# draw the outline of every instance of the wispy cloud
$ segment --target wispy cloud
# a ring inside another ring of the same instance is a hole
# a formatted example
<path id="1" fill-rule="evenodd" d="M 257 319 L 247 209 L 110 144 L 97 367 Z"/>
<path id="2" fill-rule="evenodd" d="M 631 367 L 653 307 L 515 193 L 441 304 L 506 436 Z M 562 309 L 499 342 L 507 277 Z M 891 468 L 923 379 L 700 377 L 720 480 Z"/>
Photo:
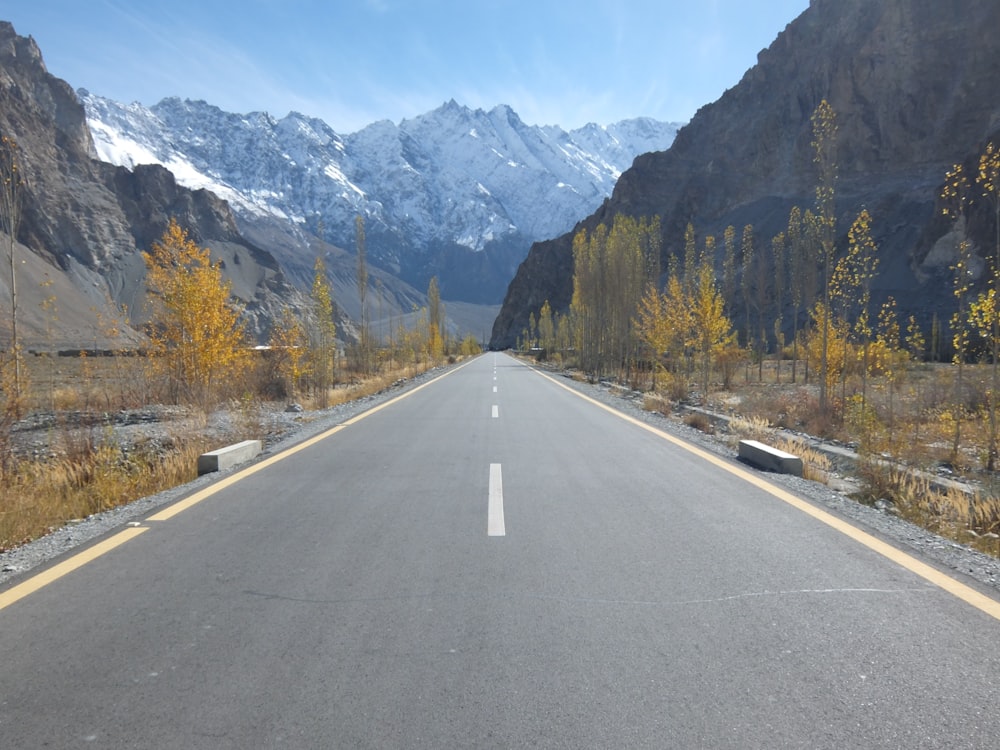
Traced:
<path id="1" fill-rule="evenodd" d="M 168 95 L 204 100 L 230 111 L 267 110 L 279 116 L 292 109 L 327 120 L 339 132 L 351 132 L 376 119 L 398 120 L 419 115 L 451 98 L 472 107 L 512 106 L 527 123 L 578 127 L 588 122 L 608 123 L 638 114 L 681 120 L 737 82 L 758 51 L 806 6 L 809 0 L 777 0 L 749 8 L 744 0 L 700 0 L 694 4 L 653 0 L 581 0 L 575 5 L 535 0 L 342 0 L 244 0 L 235 8 L 201 0 L 173 0 L 169 3 L 93 0 L 88 5 L 67 0 L 3 0 L 15 17 L 30 18 L 40 29 L 17 23 L 19 34 L 45 34 L 59 43 L 42 53 L 59 61 L 58 73 L 75 86 L 86 86 L 101 95 L 151 104 Z"/>

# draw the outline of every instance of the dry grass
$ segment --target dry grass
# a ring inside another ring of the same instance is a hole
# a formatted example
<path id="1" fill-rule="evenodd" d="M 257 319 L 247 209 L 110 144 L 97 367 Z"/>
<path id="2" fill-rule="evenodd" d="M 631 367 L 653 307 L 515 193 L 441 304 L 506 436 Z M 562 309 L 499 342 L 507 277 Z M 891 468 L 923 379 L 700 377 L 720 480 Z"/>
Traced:
<path id="1" fill-rule="evenodd" d="M 683 422 L 691 427 L 707 434 L 714 434 L 714 429 L 711 420 L 705 414 L 698 412 L 690 412 L 684 415 Z"/>
<path id="2" fill-rule="evenodd" d="M 807 479 L 823 483 L 828 481 L 831 465 L 829 459 L 821 453 L 811 448 L 803 442 L 779 433 L 763 418 L 758 416 L 735 417 L 730 420 L 729 430 L 734 447 L 740 439 L 755 440 L 800 457 L 803 463 L 803 476 Z"/>
<path id="3" fill-rule="evenodd" d="M 908 520 L 943 536 L 969 545 L 994 556 L 1000 556 L 1000 499 L 975 491 L 968 491 L 956 486 L 943 487 L 933 484 L 931 478 L 882 462 L 865 462 L 860 469 L 866 489 L 860 499 L 865 502 L 880 500 L 891 500 L 899 514 Z"/>
<path id="4" fill-rule="evenodd" d="M 98 409 L 111 411 L 130 408 L 139 408 L 152 402 L 151 395 L 153 384 L 149 379 L 144 358 L 136 356 L 116 357 L 94 357 L 40 355 L 25 357 L 29 385 L 27 407 L 29 411 L 46 410 L 60 411 Z"/>
<path id="5" fill-rule="evenodd" d="M 195 436 L 175 439 L 169 450 L 163 451 L 152 446 L 145 449 L 126 451 L 110 442 L 95 446 L 92 450 L 42 462 L 21 461 L 0 475 L 0 550 L 29 541 L 75 518 L 82 518 L 192 480 L 197 476 L 197 456 L 207 449 L 207 440 Z"/>
<path id="6" fill-rule="evenodd" d="M 820 438 L 835 439 L 856 447 L 861 457 L 858 476 L 864 486 L 859 501 L 891 500 L 902 516 L 930 530 L 1000 557 L 1000 476 L 985 470 L 989 455 L 988 433 L 989 365 L 966 365 L 960 383 L 957 368 L 949 364 L 910 363 L 891 382 L 884 377 L 873 377 L 865 383 L 855 374 L 831 390 L 831 408 L 822 411 L 814 373 L 811 383 L 804 382 L 805 368 L 801 361 L 797 368 L 797 382 L 791 382 L 791 362 L 764 361 L 763 367 L 737 366 L 723 389 L 710 392 L 712 409 L 730 416 L 729 432 L 734 451 L 739 439 L 755 439 L 803 458 L 805 478 L 827 483 L 832 467 L 829 458 L 793 437 L 782 434 L 778 428 L 803 432 Z M 650 390 L 644 397 L 644 409 L 672 417 L 677 404 L 690 402 L 689 384 L 681 374 L 663 373 L 645 383 Z M 938 467 L 948 468 L 956 478 L 980 487 L 975 493 L 942 486 L 930 478 Z M 708 422 L 704 415 L 694 413 L 684 417 L 685 422 L 702 430 Z"/>
<path id="7" fill-rule="evenodd" d="M 656 393 L 649 393 L 644 396 L 643 407 L 646 411 L 656 412 L 669 417 L 673 412 L 673 403 L 668 399 Z"/>
<path id="8" fill-rule="evenodd" d="M 169 439 L 127 448 L 117 444 L 111 428 L 81 429 L 59 415 L 93 415 L 149 405 L 156 384 L 148 381 L 142 357 L 38 357 L 27 357 L 29 387 L 26 411 L 55 412 L 57 424 L 46 437 L 59 448 L 33 460 L 15 456 L 5 431 L 0 442 L 0 551 L 31 540 L 64 524 L 188 482 L 197 476 L 197 455 L 218 446 L 219 436 L 209 437 L 208 420 L 202 411 L 192 411 Z M 435 362 L 399 366 L 330 390 L 326 404 L 332 406 L 380 393 L 397 382 L 434 368 Z M 228 402 L 234 428 L 242 436 L 261 437 L 265 429 L 260 398 L 255 395 L 255 382 L 238 384 L 243 396 Z M 314 407 L 320 400 L 314 395 L 300 400 L 306 409 Z"/>

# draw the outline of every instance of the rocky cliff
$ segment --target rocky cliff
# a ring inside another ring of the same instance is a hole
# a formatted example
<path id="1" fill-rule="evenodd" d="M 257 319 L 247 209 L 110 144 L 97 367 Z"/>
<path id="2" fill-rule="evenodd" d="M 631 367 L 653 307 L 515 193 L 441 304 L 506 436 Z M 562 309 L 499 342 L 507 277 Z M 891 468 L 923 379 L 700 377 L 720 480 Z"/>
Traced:
<path id="1" fill-rule="evenodd" d="M 183 189 L 166 169 L 158 166 L 139 167 L 132 171 L 98 161 L 83 107 L 68 84 L 48 74 L 34 40 L 18 36 L 10 23 L 0 22 L 0 132 L 17 142 L 17 160 L 24 176 L 22 217 L 17 237 L 18 283 L 23 342 L 27 347 L 109 346 L 100 320 L 109 320 L 122 305 L 128 305 L 132 330 L 124 331 L 126 341 L 139 341 L 143 310 L 145 269 L 140 253 L 161 236 L 171 216 L 176 218 L 200 245 L 211 248 L 214 258 L 223 261 L 236 297 L 245 305 L 251 329 L 263 335 L 273 314 L 298 294 L 285 280 L 275 258 L 241 236 L 228 205 L 208 191 Z M 0 275 L 0 305 L 8 309 L 10 297 L 7 273 Z M 6 343 L 10 315 L 0 317 L 0 335 Z M 42 300 L 53 297 L 56 309 L 42 310 Z"/>
<path id="2" fill-rule="evenodd" d="M 642 155 L 619 180 L 611 198 L 567 235 L 534 245 L 510 285 L 490 343 L 495 348 L 511 347 L 533 313 L 548 299 L 555 310 L 566 310 L 572 293 L 571 237 L 577 230 L 611 222 L 615 214 L 662 217 L 665 255 L 682 248 L 684 227 L 690 221 L 700 235 L 721 235 L 726 226 L 752 224 L 760 247 L 784 227 L 791 207 L 812 208 L 815 182 L 810 116 L 823 98 L 837 111 L 839 128 L 836 146 L 838 231 L 843 235 L 862 206 L 870 210 L 882 260 L 876 295 L 895 295 L 903 314 L 915 313 L 923 320 L 950 307 L 948 276 L 952 255 L 937 242 L 950 230 L 934 208 L 943 176 L 954 163 L 971 159 L 1000 128 L 1000 3 L 991 0 L 812 0 L 809 8 L 779 35 L 738 84 L 701 110 L 678 134 L 670 150 Z M 984 220 L 972 226 L 974 237 L 986 237 Z"/>
<path id="3" fill-rule="evenodd" d="M 265 113 L 233 114 L 203 102 L 169 98 L 151 106 L 120 103 L 80 90 L 99 156 L 119 166 L 158 163 L 169 168 L 187 187 L 206 187 L 231 202 L 241 227 L 270 227 L 300 240 L 312 233 L 342 247 L 354 247 L 356 216 L 364 216 L 368 262 L 423 290 L 435 275 L 445 300 L 498 305 L 510 280 L 533 241 L 559 235 L 599 205 L 637 154 L 669 146 L 679 125 L 640 118 L 602 126 L 593 125 L 567 132 L 556 126 L 525 125 L 510 107 L 500 105 L 489 111 L 464 107 L 453 100 L 430 112 L 398 123 L 378 121 L 355 133 L 341 136 L 321 120 L 293 112 L 279 119 Z M 276 253 L 292 279 L 311 271 L 311 258 L 303 269 L 295 256 Z"/>

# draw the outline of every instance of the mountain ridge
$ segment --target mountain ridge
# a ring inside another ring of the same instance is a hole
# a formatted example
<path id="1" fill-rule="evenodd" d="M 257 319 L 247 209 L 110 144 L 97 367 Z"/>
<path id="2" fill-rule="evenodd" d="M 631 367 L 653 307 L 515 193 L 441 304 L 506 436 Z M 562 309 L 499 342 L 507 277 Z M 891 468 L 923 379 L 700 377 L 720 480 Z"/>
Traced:
<path id="1" fill-rule="evenodd" d="M 341 247 L 354 247 L 355 216 L 364 216 L 369 260 L 420 289 L 436 274 L 446 299 L 497 303 L 532 241 L 559 234 L 606 198 L 620 175 L 641 151 L 669 145 L 679 125 L 640 117 L 605 126 L 591 124 L 570 132 L 556 126 L 526 126 L 510 106 L 501 104 L 489 110 L 472 109 L 451 100 L 432 111 L 395 123 L 384 119 L 350 134 L 339 134 L 321 120 L 292 111 L 280 120 L 265 112 L 230 114 L 209 103 L 170 97 L 154 105 L 121 104 L 80 89 L 98 154 L 106 161 L 128 167 L 152 161 L 168 167 L 186 186 L 208 188 L 230 201 L 241 222 L 252 224 L 274 217 Z M 294 279 L 303 269 L 288 269 Z"/>
<path id="2" fill-rule="evenodd" d="M 812 0 L 808 9 L 786 27 L 739 82 L 716 101 L 702 107 L 678 133 L 669 150 L 640 155 L 618 181 L 610 199 L 573 228 L 591 230 L 620 213 L 635 217 L 660 216 L 663 233 L 664 265 L 683 248 L 684 227 L 691 222 L 700 238 L 710 233 L 720 238 L 726 226 L 753 224 L 758 248 L 786 227 L 790 207 L 813 208 L 815 183 L 810 116 L 822 99 L 828 99 L 838 116 L 837 157 L 839 172 L 836 207 L 840 248 L 853 218 L 866 206 L 873 216 L 873 233 L 884 262 L 873 291 L 877 301 L 894 295 L 901 315 L 914 314 L 928 330 L 933 316 L 946 320 L 953 306 L 949 276 L 955 253 L 939 246 L 951 229 L 941 218 L 937 200 L 944 174 L 955 163 L 970 160 L 1000 128 L 1000 104 L 996 90 L 1000 43 L 992 30 L 1000 27 L 1000 5 L 988 0 L 957 0 L 947 6 L 932 0 Z M 546 299 L 555 311 L 566 312 L 572 293 L 572 232 L 535 244 L 510 284 L 490 339 L 493 348 L 511 347 Z M 984 244 L 984 221 L 969 224 L 974 237 Z"/>
<path id="3" fill-rule="evenodd" d="M 177 219 L 200 245 L 210 248 L 213 259 L 224 263 L 251 332 L 261 337 L 284 305 L 298 305 L 302 295 L 288 283 L 275 258 L 241 236 L 228 205 L 208 191 L 183 189 L 166 169 L 157 165 L 128 170 L 98 160 L 83 108 L 69 84 L 47 72 L 40 50 L 32 38 L 19 36 L 9 22 L 0 22 L 0 131 L 16 143 L 14 157 L 23 180 L 20 189 L 22 209 L 13 251 L 18 264 L 19 338 L 23 346 L 44 348 L 136 346 L 143 341 L 145 266 L 140 253 L 161 236 L 171 216 Z M 0 298 L 11 299 L 9 276 L 0 280 Z M 119 335 L 113 337 L 105 330 L 111 321 L 118 321 Z M 0 329 L 9 334 L 10 320 L 0 317 Z"/>

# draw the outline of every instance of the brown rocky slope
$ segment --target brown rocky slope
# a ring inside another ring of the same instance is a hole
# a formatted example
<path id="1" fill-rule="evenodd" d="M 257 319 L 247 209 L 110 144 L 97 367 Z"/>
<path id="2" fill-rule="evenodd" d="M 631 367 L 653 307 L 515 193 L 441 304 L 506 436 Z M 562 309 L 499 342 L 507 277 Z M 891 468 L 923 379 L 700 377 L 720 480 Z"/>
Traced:
<path id="1" fill-rule="evenodd" d="M 667 151 L 641 155 L 620 179 L 610 200 L 567 235 L 534 245 L 510 285 L 491 337 L 491 348 L 510 348 L 547 298 L 556 311 L 566 311 L 572 294 L 572 236 L 578 230 L 612 222 L 614 215 L 661 216 L 665 255 L 683 247 L 683 228 L 691 221 L 699 235 L 721 235 L 726 226 L 754 225 L 757 246 L 764 247 L 786 225 L 790 207 L 812 208 L 815 182 L 810 117 L 823 98 L 837 111 L 837 215 L 842 248 L 848 226 L 863 206 L 873 214 L 873 233 L 881 253 L 881 272 L 874 289 L 876 297 L 895 296 L 902 315 L 915 314 L 926 324 L 935 313 L 947 315 L 952 306 L 949 277 L 953 254 L 937 242 L 950 231 L 935 204 L 945 172 L 955 163 L 974 159 L 986 142 L 1000 133 L 1000 5 L 995 0 L 816 0 L 776 38 L 737 85 L 698 112 Z M 992 254 L 992 228 L 986 214 L 973 217 L 971 228 L 979 254 Z"/>
<path id="2" fill-rule="evenodd" d="M 25 178 L 20 226 L 17 237 L 19 315 L 21 342 L 29 348 L 104 347 L 139 342 L 143 312 L 145 267 L 140 253 L 161 236 L 173 216 L 201 246 L 210 248 L 214 259 L 222 261 L 235 295 L 245 307 L 251 330 L 261 335 L 284 304 L 297 300 L 299 293 L 286 281 L 274 256 L 244 239 L 227 204 L 206 190 L 191 191 L 178 185 L 170 171 L 151 165 L 131 171 L 97 161 L 84 109 L 70 85 L 48 73 L 34 39 L 18 36 L 10 23 L 0 21 L 0 133 L 17 142 L 17 160 Z M 123 304 L 129 308 L 131 328 L 124 331 L 123 340 L 108 341 L 105 324 Z M 0 309 L 10 310 L 9 273 L 0 274 Z M 0 317 L 0 341 L 5 345 L 9 338 L 9 314 Z M 42 310 L 45 298 L 55 299 L 55 309 Z M 2 258 L 7 258 L 7 241 L 4 237 Z"/>

